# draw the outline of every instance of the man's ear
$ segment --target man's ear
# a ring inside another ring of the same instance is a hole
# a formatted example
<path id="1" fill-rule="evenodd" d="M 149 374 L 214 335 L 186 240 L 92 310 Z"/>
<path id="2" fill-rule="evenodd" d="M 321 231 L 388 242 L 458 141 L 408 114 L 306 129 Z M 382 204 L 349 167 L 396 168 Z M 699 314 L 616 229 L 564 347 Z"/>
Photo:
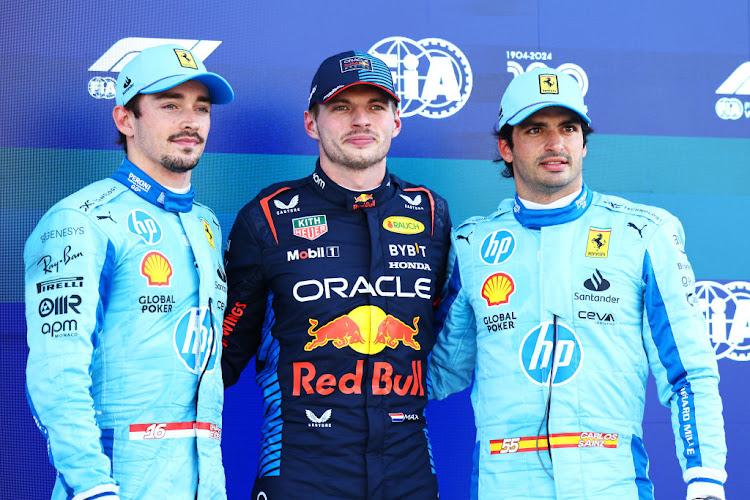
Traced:
<path id="1" fill-rule="evenodd" d="M 127 137 L 134 137 L 134 125 L 133 121 L 135 118 L 132 112 L 128 111 L 124 106 L 118 105 L 113 110 L 113 119 L 119 131 Z"/>
<path id="2" fill-rule="evenodd" d="M 307 133 L 310 137 L 314 139 L 319 140 L 315 118 L 310 111 L 305 111 L 304 114 L 305 129 Z"/>
<path id="3" fill-rule="evenodd" d="M 498 140 L 498 149 L 500 154 L 504 161 L 509 162 L 513 162 L 513 153 L 507 140 L 500 138 Z"/>

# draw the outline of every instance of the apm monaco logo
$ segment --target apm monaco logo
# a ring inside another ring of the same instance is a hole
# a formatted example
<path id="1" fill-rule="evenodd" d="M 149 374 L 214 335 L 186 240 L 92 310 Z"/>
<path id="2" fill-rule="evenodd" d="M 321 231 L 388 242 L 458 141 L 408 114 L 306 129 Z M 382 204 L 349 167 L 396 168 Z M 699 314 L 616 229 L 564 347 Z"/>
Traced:
<path id="1" fill-rule="evenodd" d="M 743 116 L 750 119 L 750 100 L 743 101 L 738 96 L 750 96 L 750 61 L 743 63 L 734 70 L 731 74 L 717 89 L 715 93 L 718 95 L 729 95 L 733 97 L 720 97 L 715 104 L 715 110 L 718 117 L 724 120 L 740 120 Z"/>
<path id="2" fill-rule="evenodd" d="M 391 70 L 397 94 L 401 102 L 401 118 L 419 115 L 427 118 L 442 119 L 457 113 L 467 102 L 473 87 L 473 74 L 468 60 L 461 50 L 449 41 L 437 38 L 427 38 L 416 41 L 406 37 L 396 36 L 377 41 L 367 52 L 383 60 Z"/>
<path id="3" fill-rule="evenodd" d="M 506 51 L 507 67 L 507 72 L 511 73 L 515 77 L 526 72 L 539 68 L 551 68 L 551 64 L 553 58 L 552 52 L 542 51 L 514 50 Z M 589 82 L 586 72 L 579 65 L 572 63 L 563 63 L 556 68 L 559 72 L 564 73 L 574 78 L 577 82 L 580 88 L 582 95 L 585 96 L 588 90 Z M 540 87 L 541 93 L 556 93 L 556 81 L 554 87 L 550 86 Z M 528 66 L 523 66 L 528 63 Z"/>
<path id="4" fill-rule="evenodd" d="M 735 361 L 750 361 L 750 282 L 740 281 L 725 282 L 715 281 L 697 281 L 695 291 L 698 304 L 705 318 L 705 327 L 716 354 L 717 359 L 727 358 Z M 692 293 L 686 293 L 686 300 L 690 303 L 694 298 Z"/>
<path id="5" fill-rule="evenodd" d="M 145 49 L 165 44 L 176 44 L 182 46 L 203 61 L 216 50 L 223 41 L 184 39 L 127 37 L 117 41 L 89 67 L 88 71 L 99 72 L 110 72 L 119 73 L 127 63 Z M 88 91 L 91 96 L 97 99 L 114 99 L 116 94 L 116 77 L 106 76 L 93 76 L 88 83 Z"/>

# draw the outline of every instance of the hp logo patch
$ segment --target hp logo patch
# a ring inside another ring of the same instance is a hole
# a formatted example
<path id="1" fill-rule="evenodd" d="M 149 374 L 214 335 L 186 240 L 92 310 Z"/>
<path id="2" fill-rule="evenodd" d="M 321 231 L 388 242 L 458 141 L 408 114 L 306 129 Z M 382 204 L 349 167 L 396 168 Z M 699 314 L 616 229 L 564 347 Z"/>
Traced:
<path id="1" fill-rule="evenodd" d="M 529 379 L 538 385 L 548 385 L 551 375 L 553 379 L 553 386 L 563 385 L 574 378 L 582 366 L 583 356 L 582 346 L 578 338 L 571 328 L 558 322 L 557 346 L 553 349 L 553 343 L 554 335 L 552 322 L 545 322 L 531 330 L 523 339 L 519 353 L 520 362 L 524 372 Z M 551 372 L 554 364 L 554 374 Z M 554 351 L 554 363 L 552 357 Z"/>
<path id="2" fill-rule="evenodd" d="M 198 374 L 204 371 L 209 372 L 215 368 L 217 344 L 215 328 L 212 328 L 212 319 L 207 307 L 191 308 L 186 311 L 177 323 L 174 332 L 174 348 L 189 371 Z M 213 325 L 220 325 L 218 318 L 213 316 Z"/>
<path id="3" fill-rule="evenodd" d="M 156 220 L 148 213 L 139 209 L 135 209 L 130 212 L 127 218 L 128 228 L 130 232 L 142 238 L 146 244 L 151 245 L 158 244 L 162 238 L 162 229 Z"/>
<path id="4" fill-rule="evenodd" d="M 480 252 L 481 259 L 486 263 L 491 265 L 503 263 L 511 257 L 515 248 L 515 237 L 510 231 L 502 229 L 489 234 L 485 237 L 481 245 Z"/>

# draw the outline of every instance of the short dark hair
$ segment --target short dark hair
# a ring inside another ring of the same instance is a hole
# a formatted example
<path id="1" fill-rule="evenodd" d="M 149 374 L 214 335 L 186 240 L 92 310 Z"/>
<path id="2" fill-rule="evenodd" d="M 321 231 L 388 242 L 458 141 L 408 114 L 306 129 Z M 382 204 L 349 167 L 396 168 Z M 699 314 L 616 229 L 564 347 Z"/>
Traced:
<path id="1" fill-rule="evenodd" d="M 314 120 L 318 120 L 317 119 L 320 109 L 320 105 L 316 102 L 312 102 L 310 105 L 308 110 L 312 116 Z M 388 98 L 388 100 L 392 103 L 394 111 L 398 109 L 398 102 L 391 95 L 384 91 L 381 92 Z"/>
<path id="2" fill-rule="evenodd" d="M 506 124 L 499 130 L 494 130 L 493 135 L 497 141 L 501 139 L 505 140 L 511 149 L 513 149 L 513 140 L 512 138 L 513 126 Z M 514 176 L 513 166 L 512 162 L 508 162 L 503 159 L 501 155 L 493 161 L 496 163 L 505 162 L 505 168 L 502 172 L 502 176 L 506 178 L 513 178 Z M 594 132 L 593 128 L 591 127 L 584 121 L 578 117 L 579 123 L 581 127 L 583 138 L 583 145 L 587 145 L 588 135 Z"/>
<path id="3" fill-rule="evenodd" d="M 136 119 L 140 118 L 141 114 L 140 103 L 142 96 L 142 94 L 137 94 L 127 102 L 124 106 L 125 109 L 133 113 L 133 114 Z M 126 154 L 127 152 L 127 146 L 126 137 L 123 133 L 118 131 L 119 137 L 116 143 L 122 146 Z"/>

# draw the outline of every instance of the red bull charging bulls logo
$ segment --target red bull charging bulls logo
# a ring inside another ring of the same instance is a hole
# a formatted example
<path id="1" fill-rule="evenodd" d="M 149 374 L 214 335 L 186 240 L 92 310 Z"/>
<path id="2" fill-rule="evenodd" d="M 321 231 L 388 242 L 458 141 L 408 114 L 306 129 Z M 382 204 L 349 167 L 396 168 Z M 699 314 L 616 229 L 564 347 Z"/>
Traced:
<path id="1" fill-rule="evenodd" d="M 419 332 L 418 324 L 420 317 L 413 318 L 413 327 L 405 323 L 375 306 L 361 306 L 346 314 L 338 317 L 318 328 L 319 320 L 309 318 L 310 326 L 307 333 L 314 338 L 303 347 L 307 352 L 330 343 L 337 348 L 349 347 L 360 353 L 367 354 L 375 354 L 387 347 L 394 349 L 401 343 L 416 350 L 420 350 L 420 345 L 414 338 Z"/>

